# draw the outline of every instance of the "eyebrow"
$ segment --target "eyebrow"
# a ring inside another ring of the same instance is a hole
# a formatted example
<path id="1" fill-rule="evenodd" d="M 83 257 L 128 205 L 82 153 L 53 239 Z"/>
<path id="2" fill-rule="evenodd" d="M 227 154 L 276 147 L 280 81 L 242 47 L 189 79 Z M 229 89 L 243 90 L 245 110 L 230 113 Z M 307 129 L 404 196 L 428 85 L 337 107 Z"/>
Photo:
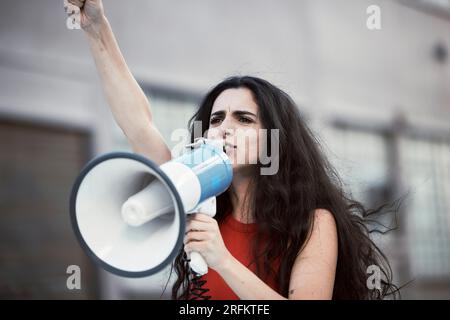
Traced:
<path id="1" fill-rule="evenodd" d="M 250 115 L 255 117 L 256 118 L 257 118 L 256 114 L 253 113 L 248 111 L 240 110 L 236 110 L 232 112 L 235 115 Z M 221 116 L 225 115 L 225 111 L 224 110 L 220 110 L 211 114 L 211 116 L 219 115 Z"/>

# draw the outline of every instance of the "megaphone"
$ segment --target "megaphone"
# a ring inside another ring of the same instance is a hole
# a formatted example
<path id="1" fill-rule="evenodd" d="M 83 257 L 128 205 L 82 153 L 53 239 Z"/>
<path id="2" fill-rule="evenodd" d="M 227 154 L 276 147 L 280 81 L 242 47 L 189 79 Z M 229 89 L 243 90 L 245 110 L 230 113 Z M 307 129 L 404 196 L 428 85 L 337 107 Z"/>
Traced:
<path id="1" fill-rule="evenodd" d="M 188 150 L 179 157 L 171 160 L 159 166 L 149 159 L 134 153 L 118 152 L 106 154 L 92 160 L 84 167 L 73 185 L 70 202 L 70 211 L 72 227 L 82 247 L 93 260 L 107 271 L 124 277 L 142 277 L 155 274 L 171 263 L 179 252 L 183 243 L 186 225 L 186 215 L 198 211 L 214 216 L 216 209 L 216 197 L 228 188 L 232 180 L 232 165 L 224 150 L 223 141 L 200 138 L 188 146 Z M 193 251 L 190 256 L 190 268 L 199 275 L 207 273 L 208 267 L 201 255 Z"/>

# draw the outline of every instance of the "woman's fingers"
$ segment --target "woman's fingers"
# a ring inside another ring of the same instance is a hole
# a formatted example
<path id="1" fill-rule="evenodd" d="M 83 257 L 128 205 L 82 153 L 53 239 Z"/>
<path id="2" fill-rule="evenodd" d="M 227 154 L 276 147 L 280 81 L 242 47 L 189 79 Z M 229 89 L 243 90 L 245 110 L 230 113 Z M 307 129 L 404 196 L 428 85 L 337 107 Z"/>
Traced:
<path id="1" fill-rule="evenodd" d="M 73 5 L 78 6 L 76 7 L 82 8 L 84 4 L 85 0 L 69 0 L 67 1 Z"/>
<path id="2" fill-rule="evenodd" d="M 85 0 L 64 0 L 64 9 L 67 15 L 68 14 L 70 16 L 76 13 L 80 12 L 84 4 Z"/>
<path id="3" fill-rule="evenodd" d="M 210 233 L 206 231 L 192 231 L 188 233 L 187 233 L 184 238 L 184 243 L 185 245 L 192 241 L 202 241 L 209 240 L 210 238 Z"/>
<path id="4" fill-rule="evenodd" d="M 213 268 L 213 269 L 222 264 L 231 255 L 227 249 L 221 235 L 217 220 L 205 214 L 199 213 L 189 215 L 189 220 L 187 224 L 187 229 L 189 231 L 185 234 L 184 241 L 184 250 L 189 258 L 191 252 L 196 252 L 200 253 L 207 263 L 209 267 Z"/>
<path id="5" fill-rule="evenodd" d="M 195 251 L 200 253 L 204 252 L 203 251 L 206 247 L 206 242 L 202 241 L 191 241 L 185 245 L 184 250 L 187 254 L 188 253 Z"/>
<path id="6" fill-rule="evenodd" d="M 69 3 L 69 0 L 64 0 L 64 9 L 66 13 L 66 14 L 70 15 L 74 14 L 77 9 L 77 6 L 73 5 L 74 4 Z"/>
<path id="7" fill-rule="evenodd" d="M 67 15 L 68 14 L 70 16 L 76 13 L 80 12 L 81 9 L 84 3 L 84 1 L 80 0 L 64 0 L 64 9 Z M 74 3 L 75 2 L 77 3 Z"/>
<path id="8" fill-rule="evenodd" d="M 192 219 L 200 221 L 209 222 L 215 222 L 216 220 L 212 217 L 206 214 L 199 212 L 191 215 Z"/>
<path id="9" fill-rule="evenodd" d="M 71 19 L 77 20 L 78 23 L 81 27 L 83 29 L 89 33 L 97 33 L 104 19 L 103 20 L 104 15 L 103 6 L 101 0 L 64 0 L 64 9 Z M 68 27 L 70 29 L 69 24 Z"/>
<path id="10" fill-rule="evenodd" d="M 207 231 L 212 229 L 211 223 L 195 220 L 192 219 L 188 221 L 186 225 L 186 233 L 188 233 L 191 231 Z"/>

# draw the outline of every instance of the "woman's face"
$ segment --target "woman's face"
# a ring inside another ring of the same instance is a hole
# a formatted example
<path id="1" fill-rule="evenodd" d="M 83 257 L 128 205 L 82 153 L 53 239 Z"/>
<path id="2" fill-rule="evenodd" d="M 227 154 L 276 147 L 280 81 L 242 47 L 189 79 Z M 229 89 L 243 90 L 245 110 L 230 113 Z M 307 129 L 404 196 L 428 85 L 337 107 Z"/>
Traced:
<path id="1" fill-rule="evenodd" d="M 259 144 L 262 139 L 260 137 L 262 126 L 258 111 L 259 109 L 253 98 L 252 92 L 246 88 L 235 88 L 225 90 L 217 97 L 213 105 L 210 118 L 210 126 L 207 134 L 207 138 L 212 139 L 225 139 L 225 150 L 231 161 L 234 169 L 257 163 L 258 157 L 258 148 Z"/>

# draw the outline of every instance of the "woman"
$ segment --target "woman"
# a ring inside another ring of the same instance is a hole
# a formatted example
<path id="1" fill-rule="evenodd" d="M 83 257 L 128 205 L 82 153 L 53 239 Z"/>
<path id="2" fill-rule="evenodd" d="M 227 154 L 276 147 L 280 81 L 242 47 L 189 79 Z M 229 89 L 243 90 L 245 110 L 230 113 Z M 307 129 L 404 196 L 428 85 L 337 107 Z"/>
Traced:
<path id="1" fill-rule="evenodd" d="M 195 137 L 193 127 L 196 120 L 202 123 L 201 133 L 212 139 L 223 139 L 226 143 L 226 152 L 233 161 L 233 180 L 229 189 L 218 197 L 218 210 L 215 218 L 196 213 L 188 222 L 184 248 L 177 257 L 175 265 L 178 276 L 172 291 L 173 299 L 194 298 L 199 295 L 220 299 L 361 299 L 380 298 L 398 291 L 391 281 L 391 270 L 386 259 L 369 237 L 364 218 L 369 214 L 359 203 L 347 198 L 342 189 L 337 176 L 323 155 L 316 140 L 302 119 L 295 104 L 288 95 L 265 80 L 253 77 L 232 77 L 219 84 L 208 93 L 197 112 L 191 120 L 192 141 Z M 85 32 L 110 106 L 115 118 L 127 137 L 134 151 L 142 154 L 160 164 L 172 159 L 170 151 L 153 123 L 149 102 L 127 67 L 104 13 L 101 0 L 68 0 L 81 9 L 81 26 Z M 189 272 L 186 255 L 193 251 L 199 251 L 210 268 L 209 273 L 199 280 Z M 260 156 L 263 149 L 277 155 L 278 167 L 274 174 L 261 174 L 261 170 L 268 165 L 262 163 Z M 378 289 L 369 289 L 367 268 L 376 266 L 383 276 Z M 270 150 L 273 146 L 263 144 L 276 134 L 277 150 Z M 252 131 L 258 133 L 240 140 L 239 133 Z M 268 140 L 263 139 L 262 129 L 268 130 Z M 235 159 L 246 159 L 243 163 Z"/>

